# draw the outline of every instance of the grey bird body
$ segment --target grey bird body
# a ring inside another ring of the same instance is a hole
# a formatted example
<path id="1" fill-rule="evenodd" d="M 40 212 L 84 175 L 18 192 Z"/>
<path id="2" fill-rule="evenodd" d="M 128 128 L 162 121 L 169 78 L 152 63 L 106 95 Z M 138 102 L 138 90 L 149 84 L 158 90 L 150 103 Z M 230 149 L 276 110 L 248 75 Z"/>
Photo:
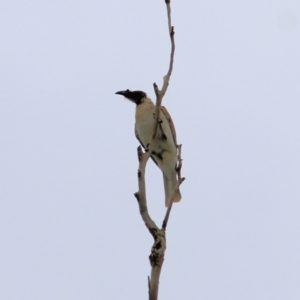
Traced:
<path id="1" fill-rule="evenodd" d="M 160 116 L 156 139 L 152 150 L 151 157 L 161 170 L 163 175 L 165 194 L 165 203 L 167 207 L 170 205 L 172 196 L 177 183 L 176 171 L 177 155 L 177 145 L 175 128 L 172 120 L 166 108 L 162 105 L 161 109 Z M 145 150 L 151 142 L 155 120 L 155 110 L 156 108 L 153 102 L 147 96 L 143 91 L 132 91 L 127 90 L 115 93 L 125 96 L 128 99 L 136 104 L 135 123 L 135 135 Z M 180 201 L 181 197 L 180 191 L 178 190 L 175 195 L 173 201 L 176 202 Z"/>

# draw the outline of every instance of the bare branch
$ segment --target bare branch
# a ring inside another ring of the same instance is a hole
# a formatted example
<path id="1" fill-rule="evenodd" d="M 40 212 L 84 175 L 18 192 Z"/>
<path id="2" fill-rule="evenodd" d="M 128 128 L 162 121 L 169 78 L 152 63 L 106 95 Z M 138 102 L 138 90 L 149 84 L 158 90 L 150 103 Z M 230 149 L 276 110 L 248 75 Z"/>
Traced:
<path id="1" fill-rule="evenodd" d="M 156 136 L 158 125 L 158 121 L 160 117 L 160 109 L 163 98 L 167 90 L 172 72 L 173 68 L 175 49 L 175 45 L 174 34 L 175 36 L 174 26 L 171 25 L 171 9 L 170 0 L 165 0 L 166 5 L 167 9 L 168 25 L 168 29 L 170 37 L 171 43 L 171 52 L 170 57 L 169 68 L 167 74 L 164 76 L 162 89 L 160 91 L 156 83 L 153 84 L 154 89 L 156 96 L 156 113 L 155 111 L 156 121 L 154 127 L 153 134 L 152 143 Z"/>
<path id="2" fill-rule="evenodd" d="M 150 288 L 151 290 L 150 285 L 150 277 L 149 276 L 147 277 L 148 281 L 148 290 L 149 300 L 150 298 Z"/>
<path id="3" fill-rule="evenodd" d="M 140 145 L 137 149 L 139 162 L 138 177 L 138 181 L 139 191 L 134 194 L 138 202 L 141 216 L 146 226 L 154 238 L 155 238 L 154 233 L 155 231 L 159 230 L 155 223 L 151 218 L 148 212 L 147 202 L 146 197 L 146 193 L 145 174 L 146 164 L 150 156 L 150 152 L 143 153 Z"/>
<path id="4" fill-rule="evenodd" d="M 159 279 L 164 259 L 164 255 L 166 248 L 166 239 L 165 232 L 176 191 L 178 192 L 179 186 L 185 180 L 181 176 L 180 169 L 181 171 L 181 144 L 178 148 L 178 163 L 176 170 L 178 177 L 178 182 L 173 194 L 170 206 L 167 211 L 163 222 L 162 229 L 159 229 L 155 223 L 151 218 L 148 211 L 146 196 L 146 190 L 145 177 L 146 165 L 154 147 L 156 142 L 156 138 L 160 117 L 160 110 L 162 101 L 168 87 L 173 68 L 175 48 L 175 44 L 174 37 L 175 33 L 171 21 L 171 9 L 170 0 L 165 0 L 167 10 L 168 24 L 168 30 L 171 42 L 171 49 L 169 67 L 167 73 L 163 79 L 163 85 L 161 91 L 155 82 L 153 85 L 156 97 L 156 104 L 155 119 L 152 138 L 147 152 L 143 153 L 141 146 L 138 150 L 139 167 L 138 172 L 138 181 L 139 191 L 134 194 L 138 202 L 140 214 L 144 222 L 154 239 L 154 243 L 149 258 L 152 269 L 150 278 L 148 277 L 149 300 L 157 300 L 158 295 Z"/>
<path id="5" fill-rule="evenodd" d="M 166 248 L 166 242 L 165 233 L 163 230 L 159 230 L 156 235 L 156 239 L 152 248 L 150 258 L 149 256 L 151 267 L 152 265 L 150 284 L 150 295 L 149 299 L 152 300 L 157 300 L 158 296 L 159 279 L 160 277 L 161 270 L 164 260 L 164 255 Z"/>
<path id="6" fill-rule="evenodd" d="M 164 259 L 164 255 L 166 247 L 165 231 L 158 228 L 154 221 L 151 218 L 148 212 L 146 196 L 146 192 L 145 175 L 146 164 L 150 156 L 150 151 L 143 153 L 140 145 L 137 150 L 138 154 L 139 164 L 138 177 L 139 187 L 139 191 L 134 194 L 138 202 L 141 216 L 146 226 L 154 239 L 154 243 L 149 258 L 152 269 L 150 278 L 148 278 L 149 298 L 151 300 L 156 300 L 158 295 L 159 278 L 162 266 Z"/>
<path id="7" fill-rule="evenodd" d="M 172 26 L 171 17 L 171 9 L 170 0 L 165 0 L 167 9 L 168 23 L 168 27 L 171 43 L 171 50 L 169 68 L 167 73 L 164 77 L 163 87 L 162 87 L 161 91 L 162 97 L 164 96 L 167 90 L 172 72 L 173 68 L 174 59 L 175 49 L 175 45 L 174 34 L 175 36 L 174 26 Z"/>

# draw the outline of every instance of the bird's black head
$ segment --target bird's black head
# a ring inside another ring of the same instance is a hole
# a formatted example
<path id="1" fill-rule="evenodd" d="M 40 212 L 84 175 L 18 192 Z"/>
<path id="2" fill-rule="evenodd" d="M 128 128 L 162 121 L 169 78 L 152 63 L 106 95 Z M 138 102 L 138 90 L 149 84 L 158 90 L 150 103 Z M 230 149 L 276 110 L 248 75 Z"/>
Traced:
<path id="1" fill-rule="evenodd" d="M 116 92 L 115 94 L 123 95 L 125 97 L 136 104 L 137 105 L 141 104 L 144 98 L 148 97 L 147 96 L 145 92 L 137 90 L 135 91 L 130 91 L 128 88 L 127 90 Z"/>

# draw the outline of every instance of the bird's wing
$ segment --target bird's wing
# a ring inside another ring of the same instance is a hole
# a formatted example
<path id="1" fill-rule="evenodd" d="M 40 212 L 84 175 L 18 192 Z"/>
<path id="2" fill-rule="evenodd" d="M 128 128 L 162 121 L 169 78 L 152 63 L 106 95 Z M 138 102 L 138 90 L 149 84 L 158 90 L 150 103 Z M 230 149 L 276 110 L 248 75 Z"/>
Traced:
<path id="1" fill-rule="evenodd" d="M 135 135 L 137 139 L 144 149 L 145 149 L 145 147 L 139 137 L 137 131 L 135 127 Z"/>
<path id="2" fill-rule="evenodd" d="M 177 145 L 177 143 L 176 132 L 174 124 L 170 115 L 166 108 L 167 107 L 161 106 L 161 111 L 165 116 L 169 124 L 173 138 L 175 145 L 176 147 Z"/>

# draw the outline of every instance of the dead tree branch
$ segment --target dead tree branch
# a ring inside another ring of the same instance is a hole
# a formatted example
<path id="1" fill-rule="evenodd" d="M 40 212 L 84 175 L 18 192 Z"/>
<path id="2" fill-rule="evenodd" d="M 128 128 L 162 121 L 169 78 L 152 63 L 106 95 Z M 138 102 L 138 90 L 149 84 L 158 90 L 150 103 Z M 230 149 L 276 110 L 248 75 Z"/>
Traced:
<path id="1" fill-rule="evenodd" d="M 171 49 L 169 67 L 167 74 L 164 76 L 163 81 L 163 85 L 161 91 L 158 87 L 156 83 L 153 83 L 153 85 L 156 97 L 156 113 L 155 111 L 156 118 L 156 122 L 154 128 L 153 135 L 153 139 L 155 138 L 157 131 L 158 126 L 158 122 L 160 115 L 160 109 L 162 101 L 163 98 L 166 92 L 169 85 L 170 78 L 172 73 L 174 60 L 175 48 L 175 43 L 174 34 L 175 36 L 174 26 L 172 26 L 171 19 L 171 6 L 170 4 L 171 0 L 165 0 L 166 5 L 167 9 L 168 25 L 168 29 L 171 42 Z"/>
<path id="2" fill-rule="evenodd" d="M 134 194 L 138 202 L 141 216 L 146 226 L 154 238 L 156 238 L 155 237 L 154 233 L 159 229 L 151 218 L 148 212 L 147 202 L 146 197 L 146 188 L 145 177 L 146 165 L 150 155 L 150 152 L 143 153 L 141 146 L 140 145 L 137 149 L 139 162 L 138 177 L 138 183 L 139 191 Z"/>
<path id="3" fill-rule="evenodd" d="M 152 269 L 151 270 L 151 274 L 148 278 L 149 300 L 157 300 L 158 294 L 159 281 L 161 270 L 164 260 L 164 255 L 166 248 L 166 229 L 168 222 L 173 202 L 168 208 L 162 224 L 162 228 L 159 228 L 151 218 L 148 211 L 146 195 L 146 186 L 145 181 L 146 165 L 148 161 L 156 142 L 156 138 L 160 117 L 160 110 L 162 101 L 168 87 L 173 68 L 175 48 L 174 34 L 175 36 L 174 28 L 171 21 L 171 11 L 170 0 L 165 0 L 167 10 L 168 24 L 168 29 L 171 42 L 171 49 L 169 67 L 167 73 L 163 79 L 163 85 L 160 90 L 155 82 L 153 85 L 156 97 L 156 105 L 155 118 L 152 139 L 148 149 L 144 154 L 140 145 L 137 150 L 138 152 L 139 165 L 138 174 L 138 183 L 139 191 L 134 194 L 138 202 L 140 214 L 146 226 L 153 237 L 154 241 L 149 258 Z M 178 178 L 178 182 L 172 198 L 175 196 L 175 192 L 178 191 L 179 187 L 184 180 L 181 176 L 181 168 L 182 164 L 181 153 L 181 145 L 177 146 L 178 152 L 178 163 L 176 167 Z"/>

